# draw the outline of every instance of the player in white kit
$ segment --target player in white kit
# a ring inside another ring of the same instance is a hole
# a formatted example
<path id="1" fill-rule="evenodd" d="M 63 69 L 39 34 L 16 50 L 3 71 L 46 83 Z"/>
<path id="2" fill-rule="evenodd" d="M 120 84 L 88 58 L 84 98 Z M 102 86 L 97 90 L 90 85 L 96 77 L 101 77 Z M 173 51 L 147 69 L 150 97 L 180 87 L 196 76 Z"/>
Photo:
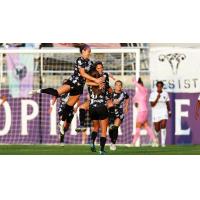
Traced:
<path id="1" fill-rule="evenodd" d="M 152 119 L 156 133 L 157 137 L 161 132 L 161 146 L 164 147 L 165 147 L 166 139 L 166 128 L 168 117 L 171 117 L 170 102 L 169 96 L 167 92 L 163 90 L 164 83 L 162 81 L 158 81 L 156 85 L 157 89 L 150 94 L 149 102 L 150 102 L 152 109 Z"/>

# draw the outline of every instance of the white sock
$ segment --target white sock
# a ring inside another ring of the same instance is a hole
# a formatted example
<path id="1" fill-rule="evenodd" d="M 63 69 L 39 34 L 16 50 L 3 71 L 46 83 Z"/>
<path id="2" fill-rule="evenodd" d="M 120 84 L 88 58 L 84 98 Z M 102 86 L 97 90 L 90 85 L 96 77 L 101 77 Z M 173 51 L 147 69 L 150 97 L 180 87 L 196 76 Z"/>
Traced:
<path id="1" fill-rule="evenodd" d="M 60 120 L 60 125 L 63 126 L 64 125 L 64 121 Z"/>
<path id="2" fill-rule="evenodd" d="M 155 131 L 155 136 L 158 137 L 159 136 L 159 132 Z"/>
<path id="3" fill-rule="evenodd" d="M 41 89 L 37 89 L 37 92 L 38 94 L 41 93 Z"/>
<path id="4" fill-rule="evenodd" d="M 166 129 L 161 129 L 161 142 L 162 146 L 165 146 L 166 138 Z"/>

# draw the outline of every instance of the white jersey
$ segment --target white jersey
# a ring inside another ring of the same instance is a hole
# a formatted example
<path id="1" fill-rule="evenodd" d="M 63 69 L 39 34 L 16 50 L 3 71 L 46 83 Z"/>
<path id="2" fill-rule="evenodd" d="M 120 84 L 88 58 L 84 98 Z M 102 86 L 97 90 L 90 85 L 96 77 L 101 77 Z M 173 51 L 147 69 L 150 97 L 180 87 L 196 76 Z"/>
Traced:
<path id="1" fill-rule="evenodd" d="M 168 93 L 166 91 L 162 91 L 164 92 L 160 93 L 160 97 L 157 103 L 153 108 L 152 106 L 152 114 L 153 122 L 158 122 L 164 119 L 168 119 L 168 112 L 166 102 L 169 102 L 170 101 Z M 156 99 L 158 95 L 158 92 L 157 91 L 153 91 L 150 95 L 149 102 L 154 102 Z"/>

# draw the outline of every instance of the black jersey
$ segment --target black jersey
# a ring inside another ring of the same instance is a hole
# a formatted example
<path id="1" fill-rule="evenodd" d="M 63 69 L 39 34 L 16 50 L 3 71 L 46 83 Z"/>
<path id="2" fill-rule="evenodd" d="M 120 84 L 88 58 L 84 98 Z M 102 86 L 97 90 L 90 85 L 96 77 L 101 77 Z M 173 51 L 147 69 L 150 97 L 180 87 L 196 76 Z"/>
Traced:
<path id="1" fill-rule="evenodd" d="M 106 105 L 106 103 L 109 98 L 109 94 L 107 90 L 102 90 L 102 93 L 100 94 L 95 94 L 94 91 L 93 91 L 91 86 L 89 86 L 88 89 L 89 94 L 90 98 L 90 106 L 92 107 L 96 107 L 104 105 Z"/>
<path id="2" fill-rule="evenodd" d="M 105 88 L 106 90 L 110 88 L 109 81 L 109 74 L 105 72 L 104 71 L 101 75 L 101 77 L 104 77 L 105 79 Z"/>
<path id="3" fill-rule="evenodd" d="M 84 86 L 85 84 L 86 79 L 80 75 L 79 69 L 82 68 L 84 68 L 87 74 L 90 71 L 93 66 L 93 62 L 88 59 L 85 59 L 81 57 L 79 57 L 76 61 L 74 65 L 74 72 L 69 79 L 69 80 L 73 85 L 78 86 Z"/>
<path id="4" fill-rule="evenodd" d="M 114 106 L 116 107 L 114 108 L 121 109 L 123 110 L 123 106 L 124 100 L 129 98 L 129 94 L 128 96 L 127 92 L 123 91 L 119 92 L 121 93 L 116 93 L 115 90 L 112 95 L 112 99 L 114 100 L 118 100 L 120 102 Z"/>

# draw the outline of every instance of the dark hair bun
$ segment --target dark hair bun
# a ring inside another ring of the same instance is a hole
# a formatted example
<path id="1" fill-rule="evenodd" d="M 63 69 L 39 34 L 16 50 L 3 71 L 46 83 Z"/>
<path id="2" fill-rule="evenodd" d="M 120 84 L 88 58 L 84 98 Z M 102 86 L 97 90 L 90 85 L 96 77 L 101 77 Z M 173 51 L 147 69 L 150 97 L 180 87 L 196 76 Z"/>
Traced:
<path id="1" fill-rule="evenodd" d="M 89 45 L 85 44 L 81 44 L 79 48 L 80 48 L 80 53 L 82 53 L 82 51 L 87 49 L 91 49 L 91 47 Z"/>

